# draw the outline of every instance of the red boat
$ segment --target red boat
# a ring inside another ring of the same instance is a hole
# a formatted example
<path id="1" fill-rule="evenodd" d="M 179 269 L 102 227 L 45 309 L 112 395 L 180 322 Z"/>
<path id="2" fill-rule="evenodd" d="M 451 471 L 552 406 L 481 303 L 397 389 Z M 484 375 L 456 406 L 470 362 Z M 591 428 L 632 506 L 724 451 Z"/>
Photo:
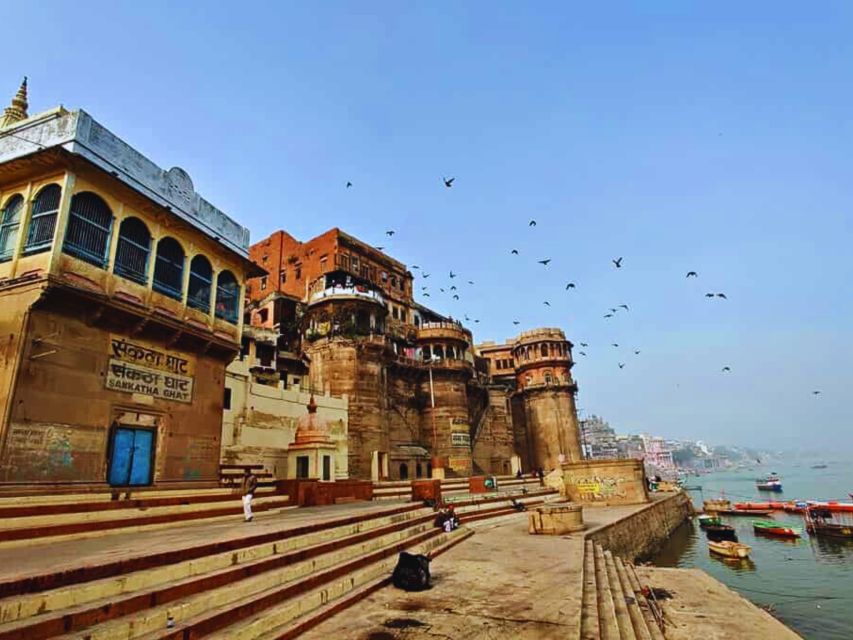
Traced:
<path id="1" fill-rule="evenodd" d="M 744 510 L 784 510 L 788 503 L 773 501 L 767 502 L 740 502 L 735 504 L 735 509 Z"/>
<path id="2" fill-rule="evenodd" d="M 801 532 L 799 529 L 770 520 L 766 521 L 753 521 L 753 527 L 756 534 L 780 537 L 793 538 L 797 538 L 801 536 Z"/>
<path id="3" fill-rule="evenodd" d="M 716 512 L 721 515 L 736 516 L 766 516 L 771 514 L 771 509 L 731 509 L 729 510 L 723 510 Z"/>

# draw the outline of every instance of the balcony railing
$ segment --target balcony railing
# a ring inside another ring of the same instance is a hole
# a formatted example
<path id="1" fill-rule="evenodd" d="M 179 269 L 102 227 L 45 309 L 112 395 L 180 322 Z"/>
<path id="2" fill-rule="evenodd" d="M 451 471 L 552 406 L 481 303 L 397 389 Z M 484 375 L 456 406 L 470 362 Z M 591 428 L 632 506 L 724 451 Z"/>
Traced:
<path id="1" fill-rule="evenodd" d="M 310 297 L 309 303 L 328 298 L 339 296 L 347 296 L 358 297 L 373 300 L 385 306 L 385 299 L 381 294 L 375 291 L 364 288 L 354 287 L 344 287 L 332 287 L 319 291 L 313 293 Z"/>

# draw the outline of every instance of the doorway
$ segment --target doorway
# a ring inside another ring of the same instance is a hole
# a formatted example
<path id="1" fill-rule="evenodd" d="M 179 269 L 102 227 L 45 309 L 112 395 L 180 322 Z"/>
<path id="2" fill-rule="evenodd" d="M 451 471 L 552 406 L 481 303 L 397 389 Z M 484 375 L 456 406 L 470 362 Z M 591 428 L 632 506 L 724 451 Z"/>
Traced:
<path id="1" fill-rule="evenodd" d="M 111 486 L 150 486 L 153 481 L 155 430 L 135 428 L 124 426 L 116 426 L 113 431 L 109 464 L 108 481 Z"/>

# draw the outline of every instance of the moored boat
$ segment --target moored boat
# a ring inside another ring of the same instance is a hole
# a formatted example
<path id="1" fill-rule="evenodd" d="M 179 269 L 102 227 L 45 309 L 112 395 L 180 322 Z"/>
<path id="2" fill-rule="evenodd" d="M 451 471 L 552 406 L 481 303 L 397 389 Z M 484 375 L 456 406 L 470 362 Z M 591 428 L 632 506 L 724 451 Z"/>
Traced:
<path id="1" fill-rule="evenodd" d="M 763 520 L 765 521 L 753 521 L 753 528 L 755 532 L 763 535 L 783 537 L 793 538 L 797 538 L 801 536 L 801 530 L 795 527 L 788 526 L 779 522 Z"/>
<path id="2" fill-rule="evenodd" d="M 721 511 L 731 509 L 731 502 L 723 498 L 703 501 L 703 511 L 712 513 Z"/>
<path id="3" fill-rule="evenodd" d="M 767 477 L 762 479 L 760 478 L 756 480 L 756 486 L 759 491 L 763 491 L 782 492 L 782 486 L 780 477 L 774 473 L 770 473 Z"/>
<path id="4" fill-rule="evenodd" d="M 734 516 L 768 516 L 773 512 L 768 509 L 729 509 L 727 510 L 721 510 L 717 512 L 721 515 Z"/>
<path id="5" fill-rule="evenodd" d="M 752 548 L 745 544 L 729 541 L 712 541 L 708 540 L 708 546 L 710 551 L 722 556 L 732 558 L 748 558 Z"/>
<path id="6" fill-rule="evenodd" d="M 708 514 L 700 514 L 697 519 L 700 527 L 704 528 L 710 525 L 723 525 L 721 518 L 719 516 Z"/>
<path id="7" fill-rule="evenodd" d="M 724 524 L 711 524 L 702 528 L 709 540 L 718 541 L 728 541 L 737 542 L 738 538 L 736 533 L 734 527 Z"/>
<path id="8" fill-rule="evenodd" d="M 853 540 L 853 517 L 847 510 L 833 510 L 830 506 L 810 504 L 806 509 L 804 516 L 807 531 L 815 535 L 848 539 Z"/>

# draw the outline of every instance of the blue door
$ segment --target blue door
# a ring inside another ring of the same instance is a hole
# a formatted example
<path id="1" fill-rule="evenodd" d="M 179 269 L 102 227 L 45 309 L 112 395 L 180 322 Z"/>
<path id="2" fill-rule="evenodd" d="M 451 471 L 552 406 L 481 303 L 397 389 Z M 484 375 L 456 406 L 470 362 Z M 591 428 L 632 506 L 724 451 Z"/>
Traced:
<path id="1" fill-rule="evenodd" d="M 112 452 L 109 470 L 109 484 L 115 486 L 141 486 L 150 485 L 152 481 L 152 458 L 154 442 L 154 434 L 153 430 L 118 427 L 113 432 Z"/>

